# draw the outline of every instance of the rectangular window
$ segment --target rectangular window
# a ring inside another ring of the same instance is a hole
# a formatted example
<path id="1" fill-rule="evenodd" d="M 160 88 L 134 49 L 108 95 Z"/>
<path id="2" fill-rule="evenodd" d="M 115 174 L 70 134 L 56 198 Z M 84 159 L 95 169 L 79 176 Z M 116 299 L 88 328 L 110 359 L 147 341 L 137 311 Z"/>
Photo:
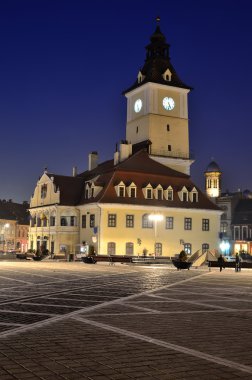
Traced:
<path id="1" fill-rule="evenodd" d="M 70 218 L 70 226 L 75 226 L 75 218 L 76 217 L 72 216 Z"/>
<path id="2" fill-rule="evenodd" d="M 186 202 L 188 199 L 188 194 L 185 192 L 182 193 L 182 198 L 183 202 Z"/>
<path id="3" fill-rule="evenodd" d="M 130 197 L 135 198 L 136 198 L 136 188 L 134 187 L 133 186 L 130 190 Z"/>
<path id="4" fill-rule="evenodd" d="M 55 216 L 51 216 L 50 219 L 50 226 L 55 226 Z"/>
<path id="5" fill-rule="evenodd" d="M 47 194 L 47 185 L 45 184 L 41 186 L 41 199 L 45 199 Z"/>
<path id="6" fill-rule="evenodd" d="M 86 228 L 86 215 L 82 215 L 82 228 Z"/>
<path id="7" fill-rule="evenodd" d="M 95 215 L 94 214 L 90 214 L 90 228 L 96 227 L 95 226 Z"/>
<path id="8" fill-rule="evenodd" d="M 171 125 L 167 124 L 167 131 L 170 131 L 170 126 Z"/>
<path id="9" fill-rule="evenodd" d="M 163 190 L 162 189 L 158 189 L 157 192 L 157 198 L 158 200 L 162 200 L 163 198 Z"/>
<path id="10" fill-rule="evenodd" d="M 116 214 L 109 214 L 108 217 L 108 227 L 116 227 Z"/>
<path id="11" fill-rule="evenodd" d="M 166 217 L 166 229 L 173 229 L 173 223 L 174 221 L 173 217 Z"/>
<path id="12" fill-rule="evenodd" d="M 184 218 L 184 229 L 187 230 L 191 230 L 192 228 L 192 218 Z"/>
<path id="13" fill-rule="evenodd" d="M 134 228 L 134 215 L 126 215 L 126 227 L 129 228 Z"/>
<path id="14" fill-rule="evenodd" d="M 147 189 L 146 195 L 147 193 L 147 199 L 152 199 L 152 189 Z"/>
<path id="15" fill-rule="evenodd" d="M 168 145 L 168 151 L 171 151 L 171 145 Z"/>
<path id="16" fill-rule="evenodd" d="M 198 194 L 196 193 L 192 193 L 192 202 L 197 202 Z"/>
<path id="17" fill-rule="evenodd" d="M 169 190 L 168 189 L 167 198 L 169 201 L 173 200 L 173 190 Z"/>
<path id="18" fill-rule="evenodd" d="M 125 195 L 125 188 L 122 186 L 120 186 L 119 189 L 119 197 L 124 197 Z"/>
<path id="19" fill-rule="evenodd" d="M 209 231 L 209 219 L 202 219 L 202 231 Z"/>

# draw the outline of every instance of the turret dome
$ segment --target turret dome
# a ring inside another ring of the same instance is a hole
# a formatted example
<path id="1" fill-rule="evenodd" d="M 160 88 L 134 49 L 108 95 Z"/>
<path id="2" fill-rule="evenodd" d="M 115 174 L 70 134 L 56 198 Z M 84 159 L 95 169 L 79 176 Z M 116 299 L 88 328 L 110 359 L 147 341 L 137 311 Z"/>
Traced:
<path id="1" fill-rule="evenodd" d="M 214 172 L 221 172 L 221 171 L 218 165 L 215 161 L 211 161 L 209 165 L 208 164 L 207 168 L 205 172 L 207 173 Z"/>

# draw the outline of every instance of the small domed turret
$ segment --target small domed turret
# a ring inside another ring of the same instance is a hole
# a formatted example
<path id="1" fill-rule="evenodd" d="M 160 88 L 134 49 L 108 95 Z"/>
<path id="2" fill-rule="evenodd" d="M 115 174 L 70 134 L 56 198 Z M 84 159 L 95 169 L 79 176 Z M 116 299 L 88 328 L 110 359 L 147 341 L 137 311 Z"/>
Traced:
<path id="1" fill-rule="evenodd" d="M 221 174 L 221 171 L 218 165 L 215 161 L 211 161 L 209 165 L 207 166 L 206 173 L 213 172 L 220 172 Z"/>
<path id="2" fill-rule="evenodd" d="M 221 194 L 221 174 L 222 174 L 218 164 L 213 160 L 212 160 L 208 166 L 204 174 L 206 179 L 205 186 L 206 192 L 208 196 L 212 198 L 216 198 L 220 196 Z"/>

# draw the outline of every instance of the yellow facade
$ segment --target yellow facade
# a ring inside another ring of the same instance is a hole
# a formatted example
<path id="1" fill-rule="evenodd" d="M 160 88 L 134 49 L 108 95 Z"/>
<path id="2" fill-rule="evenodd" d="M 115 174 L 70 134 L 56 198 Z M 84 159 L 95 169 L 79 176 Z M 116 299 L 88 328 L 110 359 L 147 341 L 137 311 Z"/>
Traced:
<path id="1" fill-rule="evenodd" d="M 183 248 L 183 242 L 186 244 L 191 244 L 192 253 L 202 249 L 202 244 L 208 244 L 210 250 L 217 250 L 217 246 L 220 217 L 221 212 L 206 210 L 163 208 L 159 208 L 127 205 L 101 204 L 97 207 L 91 209 L 85 206 L 80 208 L 80 215 L 86 215 L 87 219 L 86 228 L 81 228 L 80 237 L 80 241 L 85 241 L 89 244 L 94 245 L 96 251 L 100 254 L 108 254 L 108 243 L 114 242 L 116 247 L 115 254 L 126 255 L 126 243 L 133 243 L 133 255 L 143 255 L 143 248 L 147 249 L 148 253 L 154 255 L 154 247 L 155 243 L 162 243 L 162 256 L 173 256 Z M 162 215 L 163 220 L 156 222 L 156 229 L 154 221 L 152 228 L 142 228 L 142 219 L 144 214 L 155 214 Z M 94 214 L 98 227 L 97 233 L 94 233 L 94 229 L 89 227 L 88 217 L 90 213 Z M 134 228 L 126 228 L 126 215 L 134 215 Z M 109 214 L 116 214 L 116 227 L 108 227 L 108 220 Z M 192 224 L 192 230 L 184 230 L 185 218 L 191 218 Z M 209 231 L 202 231 L 202 219 L 209 219 Z M 166 217 L 173 217 L 173 229 L 167 229 L 166 227 Z M 97 239 L 97 242 L 92 242 Z"/>

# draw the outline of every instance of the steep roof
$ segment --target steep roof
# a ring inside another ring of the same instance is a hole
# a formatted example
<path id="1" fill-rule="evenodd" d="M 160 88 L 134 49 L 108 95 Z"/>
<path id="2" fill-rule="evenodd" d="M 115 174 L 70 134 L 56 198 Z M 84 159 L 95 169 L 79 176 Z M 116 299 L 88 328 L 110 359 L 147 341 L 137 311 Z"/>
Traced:
<path id="1" fill-rule="evenodd" d="M 245 225 L 252 224 L 252 199 L 240 199 L 234 211 L 233 217 L 232 224 L 241 224 Z"/>
<path id="2" fill-rule="evenodd" d="M 142 150 L 133 155 L 126 160 L 115 166 L 107 167 L 107 171 L 100 174 L 96 181 L 96 183 L 104 187 L 99 194 L 93 198 L 85 199 L 85 194 L 82 195 L 81 204 L 86 204 L 92 202 L 143 205 L 168 207 L 191 208 L 200 209 L 219 210 L 219 208 L 213 203 L 194 185 L 189 176 L 165 166 L 151 159 L 146 151 Z M 171 186 L 174 191 L 174 201 L 151 199 L 145 199 L 142 189 L 150 183 L 154 188 L 160 184 L 165 189 Z M 126 196 L 124 197 L 118 197 L 114 189 L 122 180 L 127 187 L 133 182 L 138 189 L 136 198 Z M 199 194 L 198 202 L 181 202 L 177 193 L 185 186 L 189 192 L 195 187 Z M 98 171 L 94 170 L 89 173 L 88 180 L 97 177 Z"/>
<path id="3" fill-rule="evenodd" d="M 12 220 L 16 220 L 19 224 L 28 225 L 29 223 L 29 213 L 28 208 L 29 210 L 29 205 L 26 201 L 21 204 L 10 201 L 2 200 L 0 200 L 0 219 Z"/>
<path id="4" fill-rule="evenodd" d="M 74 205 L 78 204 L 81 198 L 81 195 L 84 188 L 84 181 L 82 177 L 76 176 L 77 177 L 59 175 L 50 173 L 50 175 L 48 172 L 48 176 L 53 177 L 53 181 L 57 189 L 61 190 L 60 191 L 60 204 L 63 205 Z"/>
<path id="5" fill-rule="evenodd" d="M 150 43 L 146 47 L 146 57 L 145 62 L 143 66 L 140 70 L 141 73 L 145 78 L 140 82 L 136 80 L 133 85 L 123 92 L 124 94 L 136 88 L 141 86 L 146 83 L 150 82 L 187 89 L 191 89 L 191 87 L 185 84 L 179 77 L 173 66 L 170 61 L 169 50 L 170 45 L 166 41 L 164 34 L 162 33 L 158 24 L 155 31 L 150 38 Z M 171 80 L 167 81 L 163 78 L 163 74 L 165 73 L 168 68 L 171 73 Z M 159 18 L 157 21 L 159 22 Z"/>

